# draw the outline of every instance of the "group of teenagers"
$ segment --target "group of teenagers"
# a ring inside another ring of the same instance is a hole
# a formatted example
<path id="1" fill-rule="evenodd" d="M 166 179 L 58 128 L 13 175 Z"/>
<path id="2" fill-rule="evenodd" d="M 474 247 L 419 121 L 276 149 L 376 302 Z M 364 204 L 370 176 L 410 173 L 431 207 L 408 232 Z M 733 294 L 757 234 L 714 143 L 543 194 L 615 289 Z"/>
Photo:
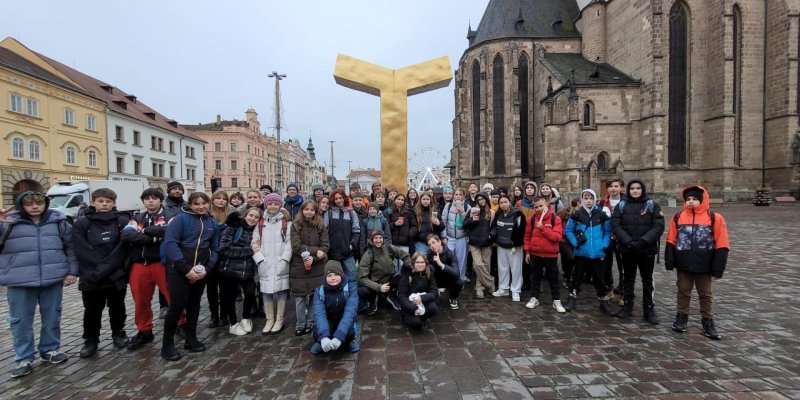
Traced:
<path id="1" fill-rule="evenodd" d="M 0 285 L 6 286 L 16 366 L 12 378 L 31 374 L 36 353 L 33 323 L 37 305 L 42 319 L 38 352 L 43 362 L 62 363 L 68 358 L 60 349 L 60 327 L 63 287 L 78 283 L 84 306 L 82 359 L 97 353 L 103 312 L 107 305 L 113 346 L 135 350 L 155 340 L 151 300 L 157 288 L 165 308 L 161 356 L 172 362 L 181 358 L 174 336 L 182 337 L 186 352 L 205 352 L 205 345 L 196 337 L 202 294 L 207 293 L 210 327 L 224 327 L 237 337 L 254 331 L 253 317 L 265 318 L 261 334 L 272 335 L 284 330 L 287 304 L 291 296 L 296 310 L 295 335 L 313 335 L 312 354 L 359 350 L 357 314 L 373 315 L 383 303 L 398 311 L 403 324 L 416 330 L 428 328 L 445 292 L 451 309 L 459 309 L 459 293 L 474 279 L 475 298 L 510 296 L 513 302 L 520 302 L 523 291 L 530 291 L 529 310 L 538 307 L 542 280 L 548 280 L 553 308 L 560 313 L 576 309 L 583 282 L 593 283 L 601 312 L 627 319 L 633 314 L 636 271 L 642 276 L 643 318 L 651 324 L 659 324 L 654 308 L 653 270 L 666 220 L 658 203 L 649 198 L 643 181 L 614 179 L 607 182 L 607 196 L 601 200 L 592 189 L 582 190 L 580 197 L 565 204 L 554 186 L 529 182 L 511 189 L 471 183 L 466 189 L 446 187 L 437 199 L 431 191 L 400 191 L 374 184 L 369 192 L 335 190 L 329 195 L 319 183 L 305 199 L 294 184 L 289 184 L 283 197 L 267 185 L 240 194 L 194 192 L 185 199 L 182 183 L 169 182 L 166 193 L 152 187 L 141 193 L 142 211 L 133 216 L 115 210 L 116 192 L 102 188 L 91 193 L 91 205 L 71 225 L 61 212 L 49 209 L 49 198 L 40 192 L 23 192 L 16 197 L 14 206 L 0 212 Z M 683 189 L 684 207 L 670 221 L 664 260 L 668 271 L 677 271 L 677 313 L 672 329 L 686 332 L 692 290 L 697 287 L 705 336 L 719 340 L 713 319 L 712 280 L 722 278 L 729 249 L 724 217 L 709 210 L 709 193 L 699 185 Z M 135 337 L 127 337 L 125 298 L 129 285 L 134 303 Z M 619 286 L 613 286 L 613 259 L 617 259 Z M 561 302 L 560 285 L 569 289 L 565 304 Z M 622 307 L 613 310 L 615 291 Z M 558 258 L 563 271 L 563 282 L 559 279 Z M 241 319 L 235 304 L 242 299 Z"/>

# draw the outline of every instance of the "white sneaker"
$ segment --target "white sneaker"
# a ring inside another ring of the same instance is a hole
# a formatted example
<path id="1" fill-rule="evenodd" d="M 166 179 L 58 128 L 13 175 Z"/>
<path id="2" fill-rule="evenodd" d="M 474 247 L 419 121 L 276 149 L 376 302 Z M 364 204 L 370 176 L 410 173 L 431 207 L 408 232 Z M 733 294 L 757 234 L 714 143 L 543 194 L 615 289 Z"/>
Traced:
<path id="1" fill-rule="evenodd" d="M 243 328 L 241 324 L 242 323 L 236 323 L 229 328 L 229 333 L 238 336 L 242 336 L 247 334 L 247 333 Z"/>
<path id="2" fill-rule="evenodd" d="M 527 302 L 526 307 L 527 308 L 532 309 L 538 306 L 539 304 L 539 303 L 538 299 L 534 298 L 532 298 Z"/>
<path id="3" fill-rule="evenodd" d="M 514 292 L 513 294 L 512 292 L 512 301 L 515 302 L 520 302 L 520 293 L 518 293 Z"/>
<path id="4" fill-rule="evenodd" d="M 501 289 L 499 289 L 491 294 L 495 297 L 500 297 L 507 296 L 510 294 L 509 290 Z"/>
<path id="5" fill-rule="evenodd" d="M 248 333 L 252 332 L 252 326 L 253 328 L 252 321 L 249 319 L 243 319 L 239 322 L 245 332 Z"/>
<path id="6" fill-rule="evenodd" d="M 566 310 L 562 305 L 560 300 L 554 300 L 553 303 L 553 307 L 557 312 L 561 313 L 565 313 L 566 311 Z"/>

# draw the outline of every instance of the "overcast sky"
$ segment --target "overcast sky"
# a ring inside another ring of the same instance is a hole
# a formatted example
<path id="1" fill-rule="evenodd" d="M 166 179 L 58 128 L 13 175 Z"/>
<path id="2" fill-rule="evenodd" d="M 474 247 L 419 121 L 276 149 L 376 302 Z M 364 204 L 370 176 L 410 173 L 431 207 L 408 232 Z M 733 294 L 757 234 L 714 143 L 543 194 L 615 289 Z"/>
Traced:
<path id="1" fill-rule="evenodd" d="M 251 106 L 257 110 L 264 130 L 274 133 L 274 81 L 266 76 L 274 70 L 289 76 L 281 82 L 283 139 L 296 138 L 305 146 L 311 134 L 317 151 L 317 159 L 330 165 L 330 141 L 334 139 L 336 174 L 340 179 L 347 174 L 347 160 L 352 160 L 352 167 L 380 167 L 379 98 L 338 86 L 332 78 L 337 52 L 395 69 L 447 54 L 454 69 L 467 45 L 466 34 L 469 21 L 476 29 L 488 1 L 484 0 L 391 1 L 367 0 L 327 1 L 168 1 L 142 0 L 133 2 L 76 0 L 46 2 L 8 2 L 0 15 L 0 34 L 18 39 L 30 48 L 135 95 L 143 102 L 183 124 L 210 123 L 219 114 L 225 119 L 244 119 L 244 111 Z M 447 88 L 409 97 L 409 154 L 422 147 L 437 147 L 449 161 L 454 113 L 453 83 Z M 577 0 L 581 8 L 590 0 Z"/>

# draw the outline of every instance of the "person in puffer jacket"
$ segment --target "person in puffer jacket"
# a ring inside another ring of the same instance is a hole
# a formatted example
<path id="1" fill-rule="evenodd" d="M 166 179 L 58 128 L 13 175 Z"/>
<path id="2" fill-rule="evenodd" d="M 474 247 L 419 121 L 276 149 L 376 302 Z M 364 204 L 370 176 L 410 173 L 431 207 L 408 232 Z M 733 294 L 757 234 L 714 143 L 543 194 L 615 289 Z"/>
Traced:
<path id="1" fill-rule="evenodd" d="M 72 240 L 72 227 L 61 212 L 49 209 L 49 198 L 43 193 L 26 191 L 16 197 L 13 211 L 9 209 L 0 210 L 0 232 L 4 232 L 5 240 L 0 251 L 0 285 L 7 287 L 8 317 L 17 367 L 11 371 L 11 377 L 15 378 L 31 374 L 35 353 L 35 338 L 33 328 L 35 311 L 38 307 L 42 323 L 38 349 L 41 359 L 56 365 L 67 360 L 66 354 L 60 351 L 61 337 L 61 316 L 63 287 L 76 283 L 79 270 L 79 263 L 74 252 Z"/>
<path id="2" fill-rule="evenodd" d="M 660 238 L 664 231 L 664 217 L 659 204 L 648 197 L 644 182 L 635 178 L 627 183 L 627 195 L 622 198 L 615 208 L 611 219 L 613 231 L 621 251 L 624 270 L 623 277 L 623 284 L 624 304 L 617 313 L 617 317 L 626 318 L 631 317 L 635 298 L 634 292 L 637 270 L 641 273 L 643 298 L 643 318 L 649 323 L 655 325 L 659 323 L 654 307 L 653 295 L 654 291 L 653 271 Z"/>
<path id="3" fill-rule="evenodd" d="M 414 244 L 414 250 L 426 253 L 429 251 L 426 241 L 428 235 L 433 233 L 439 235 L 444 230 L 445 226 L 439 218 L 438 210 L 433 201 L 433 197 L 430 193 L 424 192 L 420 196 L 419 201 L 416 206 L 414 212 L 417 222 L 417 232 Z"/>
<path id="4" fill-rule="evenodd" d="M 577 297 L 586 272 L 591 275 L 598 299 L 600 310 L 611 317 L 616 314 L 611 308 L 610 301 L 611 296 L 603 280 L 603 260 L 606 254 L 606 250 L 610 243 L 611 233 L 611 224 L 608 216 L 596 202 L 597 194 L 591 189 L 584 189 L 581 193 L 581 204 L 569 219 L 564 234 L 574 249 L 575 263 L 570 292 L 566 307 L 567 310 L 575 310 L 577 306 Z"/>
<path id="5" fill-rule="evenodd" d="M 402 322 L 411 329 L 420 330 L 430 327 L 429 319 L 436 315 L 438 308 L 437 304 L 438 294 L 437 284 L 427 260 L 426 255 L 417 251 L 411 258 L 413 267 L 404 271 L 399 280 L 398 289 L 398 297 L 400 301 Z"/>
<path id="6" fill-rule="evenodd" d="M 386 218 L 377 203 L 373 202 L 368 205 L 367 210 L 367 217 L 360 221 L 360 232 L 365 233 L 360 235 L 360 242 L 359 247 L 361 253 L 365 252 L 369 245 L 367 241 L 368 237 L 367 233 L 373 231 L 378 230 L 383 232 L 384 240 L 384 245 L 391 245 L 392 243 L 391 229 Z"/>
<path id="7" fill-rule="evenodd" d="M 490 292 L 494 291 L 495 280 L 490 271 L 491 267 L 491 258 L 493 238 L 491 234 L 491 224 L 496 212 L 491 210 L 489 197 L 486 193 L 482 192 L 476 195 L 477 201 L 476 207 L 473 207 L 465 221 L 464 226 L 468 233 L 469 250 L 473 261 L 473 266 L 476 276 L 475 287 L 476 297 L 483 300 L 485 289 Z"/>
<path id="8" fill-rule="evenodd" d="M 358 217 L 356 213 L 350 206 L 350 199 L 342 189 L 336 189 L 329 197 L 331 207 L 323 216 L 323 222 L 329 233 L 330 249 L 328 255 L 328 259 L 341 262 L 345 271 L 345 275 L 348 281 L 357 281 L 357 271 L 355 259 L 358 255 L 361 231 Z"/>
<path id="9" fill-rule="evenodd" d="M 290 239 L 291 220 L 288 211 L 280 208 L 280 196 L 274 192 L 265 197 L 265 211 L 253 234 L 253 249 L 255 253 L 253 257 L 257 264 L 259 289 L 263 302 L 266 322 L 261 334 L 268 335 L 277 334 L 283 329 L 286 304 L 288 300 L 289 281 L 292 252 Z"/>
<path id="10" fill-rule="evenodd" d="M 557 261 L 560 249 L 559 244 L 562 238 L 563 231 L 561 219 L 556 214 L 555 206 L 550 203 L 546 198 L 540 196 L 534 199 L 535 211 L 526 226 L 524 245 L 525 255 L 525 263 L 530 264 L 533 274 L 531 281 L 531 298 L 525 307 L 532 309 L 538 306 L 542 278 L 545 277 L 549 282 L 554 309 L 558 312 L 562 313 L 566 311 L 561 304 Z"/>
<path id="11" fill-rule="evenodd" d="M 358 352 L 360 348 L 358 340 L 357 311 L 359 300 L 357 292 L 357 284 L 346 279 L 341 263 L 335 260 L 331 260 L 326 263 L 324 277 L 321 285 L 314 291 L 312 309 L 314 320 L 314 332 L 313 337 L 314 343 L 311 348 L 311 353 L 315 355 L 335 351 L 339 349 L 346 349 L 352 353 Z"/>
<path id="12" fill-rule="evenodd" d="M 692 287 L 696 287 L 700 302 L 701 320 L 705 335 L 715 341 L 721 338 L 714 324 L 712 285 L 714 281 L 722 278 L 725 269 L 730 248 L 726 224 L 723 216 L 710 210 L 710 197 L 706 189 L 701 186 L 690 186 L 683 190 L 682 195 L 685 202 L 683 210 L 678 212 L 670 222 L 665 255 L 665 266 L 670 273 L 677 268 L 677 283 L 678 289 L 676 318 L 672 328 L 678 332 L 686 332 L 692 291 Z"/>
<path id="13" fill-rule="evenodd" d="M 220 265 L 216 268 L 220 277 L 221 301 L 221 315 L 229 321 L 229 332 L 234 335 L 239 336 L 252 332 L 251 311 L 256 304 L 255 294 L 256 290 L 254 278 L 255 274 L 256 264 L 253 259 L 254 251 L 252 247 L 253 232 L 261 217 L 261 210 L 254 207 L 247 210 L 242 218 L 239 213 L 230 213 L 221 232 L 219 248 L 220 258 Z M 242 320 L 237 319 L 236 308 L 236 298 L 239 292 L 240 286 L 244 294 L 242 307 Z"/>
<path id="14" fill-rule="evenodd" d="M 379 230 L 374 230 L 367 233 L 370 245 L 362 255 L 359 266 L 358 294 L 364 307 L 360 311 L 372 316 L 377 311 L 379 299 L 383 299 L 395 308 L 399 307 L 396 298 L 396 291 L 397 287 L 395 262 L 399 261 L 402 265 L 401 269 L 410 268 L 410 257 L 408 253 L 398 246 L 384 244 L 383 232 Z"/>
<path id="15" fill-rule="evenodd" d="M 499 277 L 498 290 L 491 294 L 495 297 L 512 296 L 512 301 L 519 302 L 523 283 L 523 253 L 524 237 L 526 226 L 526 219 L 522 212 L 510 205 L 510 198 L 506 195 L 502 195 L 499 200 L 500 211 L 495 214 L 491 227 L 491 233 L 498 247 L 498 273 Z"/>
<path id="16" fill-rule="evenodd" d="M 463 226 L 469 214 L 469 210 L 465 203 L 465 191 L 461 188 L 456 188 L 453 193 L 453 200 L 445 204 L 441 214 L 445 229 L 446 245 L 450 250 L 455 252 L 458 263 L 461 280 L 466 282 L 466 271 L 468 242 L 467 233 Z"/>

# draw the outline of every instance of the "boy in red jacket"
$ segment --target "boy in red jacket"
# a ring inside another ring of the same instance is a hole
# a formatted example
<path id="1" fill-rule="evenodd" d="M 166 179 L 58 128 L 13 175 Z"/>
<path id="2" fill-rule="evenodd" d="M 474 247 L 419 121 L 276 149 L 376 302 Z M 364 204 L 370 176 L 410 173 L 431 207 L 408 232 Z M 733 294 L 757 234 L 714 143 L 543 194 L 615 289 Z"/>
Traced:
<path id="1" fill-rule="evenodd" d="M 524 240 L 525 262 L 532 262 L 533 277 L 531 283 L 531 289 L 532 297 L 526 305 L 530 310 L 539 305 L 540 286 L 543 276 L 549 281 L 553 303 L 553 308 L 560 313 L 567 312 L 560 302 L 560 293 L 557 260 L 560 250 L 559 244 L 562 238 L 563 231 L 561 219 L 555 213 L 554 209 L 549 208 L 548 201 L 538 195 L 533 201 L 534 211 L 529 222 L 526 226 Z"/>

